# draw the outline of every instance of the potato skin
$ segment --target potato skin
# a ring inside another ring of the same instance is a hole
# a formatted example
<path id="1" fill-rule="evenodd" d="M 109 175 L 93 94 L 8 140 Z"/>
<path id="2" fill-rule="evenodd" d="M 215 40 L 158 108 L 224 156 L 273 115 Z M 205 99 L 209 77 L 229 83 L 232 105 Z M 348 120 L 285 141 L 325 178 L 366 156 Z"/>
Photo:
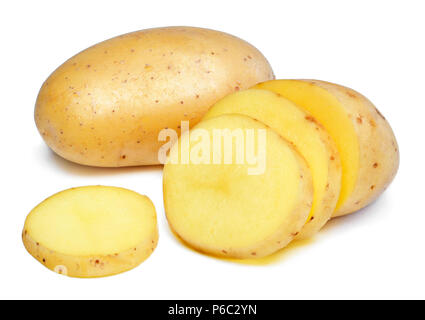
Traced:
<path id="1" fill-rule="evenodd" d="M 28 252 L 37 260 L 49 269 L 63 275 L 79 278 L 90 278 L 110 276 L 124 272 L 133 269 L 147 259 L 156 248 L 158 241 L 158 232 L 153 233 L 151 238 L 147 239 L 136 247 L 124 252 L 117 253 L 113 255 L 99 256 L 73 256 L 53 251 L 34 241 L 25 228 L 22 234 L 23 243 Z"/>
<path id="2" fill-rule="evenodd" d="M 317 234 L 331 218 L 337 202 L 340 191 L 341 183 L 341 165 L 338 151 L 332 139 L 320 123 L 312 117 L 307 121 L 313 121 L 313 125 L 317 126 L 317 131 L 323 142 L 329 149 L 329 158 L 330 160 L 328 166 L 328 182 L 326 186 L 327 190 L 326 195 L 319 206 L 318 212 L 323 213 L 319 216 L 315 215 L 314 219 L 309 219 L 294 240 L 302 240 L 310 238 Z"/>
<path id="3" fill-rule="evenodd" d="M 385 190 L 395 177 L 399 166 L 399 150 L 397 142 L 393 132 L 388 122 L 375 106 L 366 97 L 352 89 L 339 85 L 327 82 L 316 80 L 305 80 L 326 90 L 335 96 L 345 107 L 356 131 L 358 139 L 360 152 L 360 162 L 357 180 L 354 190 L 347 200 L 333 215 L 334 217 L 349 214 L 359 210 L 372 202 Z"/>
<path id="4" fill-rule="evenodd" d="M 64 158 L 80 164 L 103 167 L 115 167 L 158 164 L 158 149 L 164 142 L 158 142 L 158 134 L 162 128 L 171 128 L 179 132 L 181 119 L 189 121 L 191 127 L 197 123 L 212 104 L 231 92 L 248 88 L 260 82 L 275 78 L 270 65 L 261 53 L 247 42 L 228 34 L 212 30 L 189 27 L 168 27 L 144 30 L 123 35 L 97 44 L 72 57 L 51 74 L 40 89 L 35 108 L 35 121 L 40 134 L 51 149 Z"/>

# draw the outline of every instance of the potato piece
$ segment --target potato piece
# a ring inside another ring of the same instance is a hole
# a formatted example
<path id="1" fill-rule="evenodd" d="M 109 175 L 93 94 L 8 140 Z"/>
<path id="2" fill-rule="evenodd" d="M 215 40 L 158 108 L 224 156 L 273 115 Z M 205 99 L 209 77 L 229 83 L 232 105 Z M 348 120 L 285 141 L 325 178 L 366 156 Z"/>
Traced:
<path id="1" fill-rule="evenodd" d="M 256 120 L 243 115 L 224 115 L 200 122 L 190 133 L 186 132 L 173 147 L 170 152 L 169 162 L 164 166 L 164 199 L 166 214 L 171 228 L 183 241 L 198 250 L 212 255 L 239 258 L 256 258 L 268 255 L 286 246 L 303 227 L 311 209 L 313 190 L 310 172 L 304 160 L 289 143 L 272 130 Z M 264 156 L 264 170 L 253 174 L 250 170 L 254 164 L 247 156 L 243 162 L 237 156 L 248 152 L 251 148 Z M 204 161 L 194 160 L 193 155 L 198 155 L 199 144 L 214 146 L 209 154 L 203 149 Z M 188 143 L 190 154 L 190 161 L 184 162 L 184 142 Z M 220 135 L 227 130 L 227 139 Z M 230 154 L 232 158 L 226 160 L 226 154 Z M 171 162 L 180 154 L 179 160 Z M 262 134 L 266 141 L 260 138 Z"/>
<path id="2" fill-rule="evenodd" d="M 31 211 L 26 220 L 24 230 L 22 235 L 24 244 L 29 253 L 48 268 L 62 274 L 81 278 L 109 276 L 132 269 L 149 257 L 157 245 L 158 237 L 156 214 L 154 206 L 148 198 L 132 191 L 120 188 L 99 186 L 89 186 L 71 189 L 58 193 L 47 199 Z"/>
<path id="3" fill-rule="evenodd" d="M 383 116 L 369 100 L 356 91 L 339 85 L 317 80 L 277 80 L 263 83 L 255 87 L 273 91 L 287 98 L 312 114 L 327 130 L 335 142 L 341 159 L 342 171 L 342 182 L 341 191 L 334 216 L 346 215 L 365 207 L 380 195 L 392 181 L 397 171 L 399 164 L 399 155 L 397 142 L 390 126 Z"/>
<path id="4" fill-rule="evenodd" d="M 120 36 L 97 44 L 72 57 L 51 74 L 41 88 L 35 107 L 35 120 L 39 131 L 50 148 L 64 158 L 80 164 L 102 167 L 117 167 L 158 164 L 158 150 L 164 142 L 157 139 L 161 129 L 170 128 L 180 132 L 181 120 L 188 120 L 192 126 L 198 122 L 212 104 L 231 92 L 248 88 L 259 82 L 274 79 L 273 72 L 265 57 L 254 47 L 245 41 L 225 33 L 206 29 L 187 27 L 169 27 L 144 30 Z"/>
<path id="5" fill-rule="evenodd" d="M 214 105 L 202 119 L 207 119 L 224 114 L 243 114 L 259 120 L 276 131 L 280 135 L 292 143 L 305 159 L 311 171 L 314 189 L 313 205 L 307 222 L 296 238 L 303 239 L 313 235 L 322 228 L 331 217 L 339 196 L 341 181 L 341 168 L 339 156 L 333 141 L 323 127 L 309 114 L 305 112 L 290 101 L 270 91 L 257 89 L 251 89 L 227 96 Z"/>

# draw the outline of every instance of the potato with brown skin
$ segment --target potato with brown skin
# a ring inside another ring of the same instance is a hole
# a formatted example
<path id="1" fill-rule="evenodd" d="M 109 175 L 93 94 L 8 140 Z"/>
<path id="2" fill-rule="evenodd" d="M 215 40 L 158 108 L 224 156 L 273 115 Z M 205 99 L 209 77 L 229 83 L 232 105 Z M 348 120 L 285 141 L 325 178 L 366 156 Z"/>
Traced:
<path id="1" fill-rule="evenodd" d="M 80 164 L 102 167 L 115 167 L 158 164 L 158 150 L 164 142 L 158 141 L 158 134 L 164 127 L 180 131 L 181 120 L 190 121 L 190 126 L 195 125 L 212 104 L 228 94 L 274 78 L 271 67 L 263 55 L 252 45 L 231 35 L 213 30 L 189 27 L 169 27 L 144 30 L 123 35 L 97 44 L 81 52 L 64 63 L 45 81 L 38 96 L 35 109 L 35 120 L 39 131 L 50 148 L 64 158 Z"/>

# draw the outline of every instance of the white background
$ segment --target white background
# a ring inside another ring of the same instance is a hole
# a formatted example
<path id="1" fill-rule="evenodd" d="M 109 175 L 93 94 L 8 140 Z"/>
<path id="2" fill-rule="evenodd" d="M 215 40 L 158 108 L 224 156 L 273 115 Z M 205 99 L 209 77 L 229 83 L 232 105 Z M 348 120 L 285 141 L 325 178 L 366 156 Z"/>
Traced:
<path id="1" fill-rule="evenodd" d="M 1 143 L 0 298 L 128 298 L 133 299 L 260 298 L 425 298 L 425 239 L 424 180 L 425 76 L 424 1 L 265 1 L 124 1 L 74 1 L 7 1 L 0 5 L 0 73 Z M 332 220 L 316 238 L 310 242 L 291 246 L 276 257 L 273 263 L 258 265 L 240 264 L 203 256 L 181 245 L 169 231 L 163 210 L 161 168 L 96 169 L 72 164 L 56 156 L 45 146 L 34 125 L 33 108 L 39 88 L 52 71 L 69 57 L 92 44 L 120 34 L 146 28 L 171 25 L 186 25 L 213 28 L 239 36 L 258 47 L 269 60 L 278 78 L 316 78 L 338 83 L 354 88 L 369 97 L 389 120 L 396 134 L 401 149 L 401 167 L 393 184 L 374 204 L 351 216 Z M 21 231 L 27 213 L 43 199 L 61 190 L 71 187 L 92 184 L 121 186 L 148 195 L 156 204 L 160 230 L 159 246 L 151 257 L 139 267 L 121 275 L 99 279 L 74 279 L 60 276 L 46 269 L 26 252 L 21 242 Z"/>

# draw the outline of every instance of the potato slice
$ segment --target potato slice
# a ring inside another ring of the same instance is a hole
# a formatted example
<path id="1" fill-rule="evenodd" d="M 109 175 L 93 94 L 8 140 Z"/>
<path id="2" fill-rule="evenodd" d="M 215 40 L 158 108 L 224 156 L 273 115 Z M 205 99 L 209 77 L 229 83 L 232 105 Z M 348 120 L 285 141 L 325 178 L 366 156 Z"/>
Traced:
<path id="1" fill-rule="evenodd" d="M 112 275 L 132 269 L 149 257 L 157 245 L 158 237 L 156 214 L 154 206 L 148 198 L 132 191 L 120 188 L 100 186 L 90 186 L 70 189 L 56 194 L 44 201 L 31 211 L 26 220 L 24 230 L 22 235 L 24 244 L 29 253 L 48 268 L 62 274 L 74 277 L 99 277 Z"/>
<path id="2" fill-rule="evenodd" d="M 322 228 L 331 217 L 339 196 L 341 181 L 341 168 L 339 156 L 333 141 L 321 125 L 309 114 L 305 112 L 290 101 L 270 91 L 258 89 L 251 89 L 230 95 L 221 100 L 211 108 L 203 119 L 208 119 L 219 115 L 236 113 L 247 115 L 260 121 L 273 129 L 284 138 L 291 142 L 305 159 L 312 173 L 314 192 L 313 204 L 306 224 L 296 238 L 301 239 L 309 237 L 313 235 Z"/>
<path id="3" fill-rule="evenodd" d="M 290 144 L 267 126 L 249 117 L 242 115 L 224 115 L 200 122 L 190 133 L 186 132 L 171 149 L 169 159 L 164 168 L 164 200 L 167 217 L 171 228 L 183 241 L 198 250 L 212 255 L 239 258 L 252 258 L 266 256 L 284 247 L 294 238 L 304 225 L 311 208 L 313 196 L 313 189 L 311 176 L 305 161 Z M 238 160 L 238 154 L 250 149 L 250 141 L 255 141 L 253 148 L 259 154 L 264 154 L 264 169 L 262 173 L 252 174 L 252 162 Z M 217 147 L 201 162 L 195 161 L 192 156 L 198 154 L 200 142 Z M 216 140 L 218 130 L 226 130 L 231 133 L 243 132 L 243 140 L 230 136 L 230 140 L 225 138 Z M 184 142 L 189 141 L 190 160 L 184 163 Z M 232 160 L 226 162 L 226 154 L 232 154 Z M 249 132 L 253 133 L 254 140 L 249 139 Z M 265 143 L 259 137 L 263 134 L 265 138 Z M 223 142 L 218 148 L 217 141 Z"/>
<path id="4" fill-rule="evenodd" d="M 393 180 L 399 165 L 399 155 L 397 142 L 390 126 L 383 116 L 369 100 L 359 93 L 351 89 L 339 85 L 317 80 L 277 80 L 263 83 L 255 87 L 270 90 L 283 96 L 294 102 L 299 106 L 309 112 L 323 125 L 335 142 L 341 159 L 342 171 L 342 181 L 340 197 L 333 216 L 345 215 L 356 211 L 366 206 L 379 196 Z"/>

